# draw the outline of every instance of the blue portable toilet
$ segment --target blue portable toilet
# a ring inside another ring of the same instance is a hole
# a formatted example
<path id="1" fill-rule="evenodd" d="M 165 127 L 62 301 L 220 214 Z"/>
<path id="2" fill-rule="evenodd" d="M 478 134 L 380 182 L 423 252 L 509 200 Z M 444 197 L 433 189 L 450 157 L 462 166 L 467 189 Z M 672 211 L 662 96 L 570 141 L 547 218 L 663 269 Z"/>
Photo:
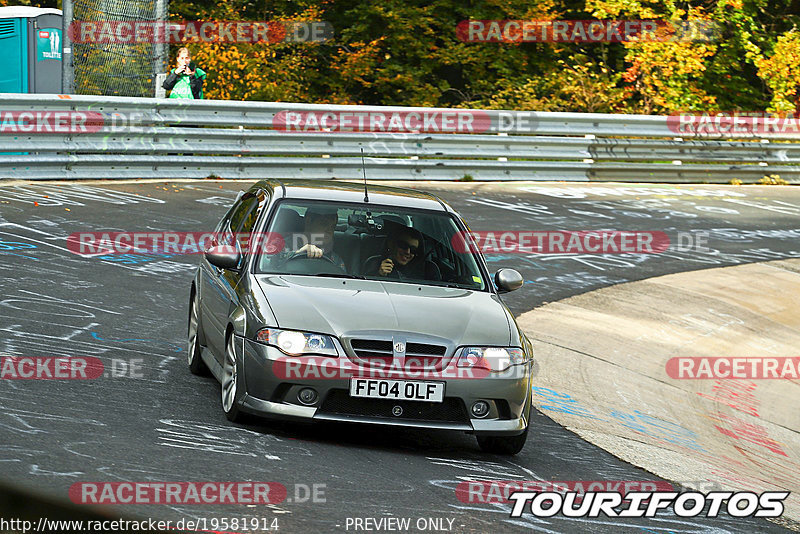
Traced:
<path id="1" fill-rule="evenodd" d="M 22 6 L 0 7 L 0 92 L 13 93 L 42 93 L 57 94 L 62 92 L 62 30 L 63 24 L 62 11 L 57 9 Z"/>

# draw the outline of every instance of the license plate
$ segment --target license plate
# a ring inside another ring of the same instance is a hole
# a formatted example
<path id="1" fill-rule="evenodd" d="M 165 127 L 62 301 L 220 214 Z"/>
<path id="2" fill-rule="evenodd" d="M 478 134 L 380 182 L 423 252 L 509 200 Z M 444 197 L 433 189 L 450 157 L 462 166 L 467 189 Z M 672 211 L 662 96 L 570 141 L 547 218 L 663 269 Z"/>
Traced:
<path id="1" fill-rule="evenodd" d="M 350 393 L 351 397 L 420 401 L 437 402 L 444 402 L 444 382 L 411 381 L 397 380 L 370 379 L 352 378 L 350 382 Z"/>

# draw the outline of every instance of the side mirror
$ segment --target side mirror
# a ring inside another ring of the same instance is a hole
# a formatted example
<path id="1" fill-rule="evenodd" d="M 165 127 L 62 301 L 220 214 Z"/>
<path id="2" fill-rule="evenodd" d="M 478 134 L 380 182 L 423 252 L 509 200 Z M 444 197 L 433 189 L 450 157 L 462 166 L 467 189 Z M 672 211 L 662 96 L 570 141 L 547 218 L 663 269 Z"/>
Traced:
<path id="1" fill-rule="evenodd" d="M 523 285 L 524 280 L 521 274 L 517 270 L 505 268 L 497 271 L 494 277 L 496 286 L 501 293 L 510 292 L 518 289 Z"/>
<path id="2" fill-rule="evenodd" d="M 212 247 L 205 252 L 205 257 L 211 264 L 220 269 L 237 270 L 241 257 L 239 253 L 231 245 L 219 245 Z"/>

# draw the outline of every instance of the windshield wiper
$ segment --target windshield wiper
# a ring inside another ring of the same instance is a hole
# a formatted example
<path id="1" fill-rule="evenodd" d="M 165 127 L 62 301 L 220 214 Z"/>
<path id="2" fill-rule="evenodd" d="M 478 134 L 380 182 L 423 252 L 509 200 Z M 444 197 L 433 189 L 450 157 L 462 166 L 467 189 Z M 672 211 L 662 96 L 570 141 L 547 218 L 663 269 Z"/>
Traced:
<path id="1" fill-rule="evenodd" d="M 442 282 L 430 280 L 422 280 L 408 279 L 404 280 L 396 279 L 388 279 L 384 277 L 373 277 L 368 279 L 369 280 L 384 282 L 391 282 L 422 286 L 442 287 L 468 290 L 473 291 L 480 291 L 480 289 L 463 284 L 459 284 L 451 282 Z"/>
<path id="2" fill-rule="evenodd" d="M 367 279 L 363 276 L 348 274 L 324 273 L 320 273 L 312 276 L 321 277 L 332 277 L 337 278 L 358 279 L 364 280 Z"/>
<path id="3" fill-rule="evenodd" d="M 480 289 L 474 286 L 471 286 L 467 284 L 461 284 L 454 282 L 446 282 L 430 281 L 426 281 L 425 284 L 437 287 L 442 287 L 462 289 L 474 291 L 480 291 Z"/>

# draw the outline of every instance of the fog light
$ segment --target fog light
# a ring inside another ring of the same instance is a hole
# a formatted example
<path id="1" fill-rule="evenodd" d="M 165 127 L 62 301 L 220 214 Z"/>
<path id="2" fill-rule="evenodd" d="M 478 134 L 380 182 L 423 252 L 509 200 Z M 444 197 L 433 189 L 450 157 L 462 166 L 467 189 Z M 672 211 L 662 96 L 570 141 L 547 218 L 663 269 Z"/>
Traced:
<path id="1" fill-rule="evenodd" d="M 482 418 L 487 416 L 489 412 L 489 404 L 485 401 L 481 400 L 475 402 L 472 406 L 471 410 L 473 415 L 478 418 Z"/>
<path id="2" fill-rule="evenodd" d="M 302 404 L 309 405 L 316 403 L 318 396 L 317 392 L 313 389 L 309 388 L 302 388 L 298 393 L 297 398 Z"/>

